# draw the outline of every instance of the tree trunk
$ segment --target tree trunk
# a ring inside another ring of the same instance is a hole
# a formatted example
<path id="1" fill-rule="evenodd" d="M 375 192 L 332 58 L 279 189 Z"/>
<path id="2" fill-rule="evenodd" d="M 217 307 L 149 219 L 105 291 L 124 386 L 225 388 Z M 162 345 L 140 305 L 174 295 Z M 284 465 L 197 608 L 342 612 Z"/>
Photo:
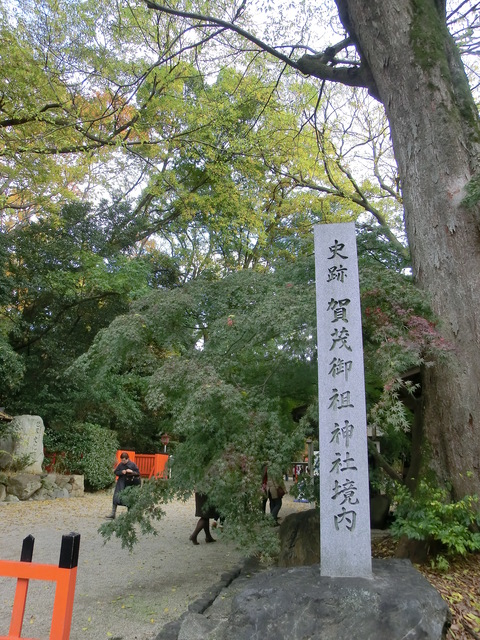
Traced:
<path id="1" fill-rule="evenodd" d="M 480 493 L 480 265 L 479 208 L 467 209 L 462 204 L 466 186 L 478 168 L 478 116 L 457 50 L 446 29 L 443 17 L 434 0 L 361 0 L 336 0 L 341 19 L 370 70 L 388 117 L 404 196 L 405 220 L 416 282 L 429 295 L 434 310 L 442 322 L 443 335 L 453 348 L 445 362 L 438 360 L 424 368 L 424 425 L 428 443 L 427 460 L 442 482 L 451 482 L 456 499 L 468 493 Z"/>

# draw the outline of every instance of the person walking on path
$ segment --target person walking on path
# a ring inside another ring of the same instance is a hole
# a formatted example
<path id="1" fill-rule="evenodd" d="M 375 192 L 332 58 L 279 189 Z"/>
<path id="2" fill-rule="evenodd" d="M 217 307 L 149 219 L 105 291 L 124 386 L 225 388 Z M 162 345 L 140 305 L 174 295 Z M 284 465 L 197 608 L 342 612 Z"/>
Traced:
<path id="1" fill-rule="evenodd" d="M 136 464 L 129 459 L 129 454 L 126 452 L 122 452 L 119 463 L 116 467 L 114 472 L 117 479 L 113 496 L 112 510 L 111 513 L 106 516 L 106 519 L 115 519 L 116 515 L 117 506 L 122 504 L 121 499 L 121 494 L 124 489 L 129 486 L 133 486 L 136 484 L 140 484 L 140 472 Z"/>
<path id="2" fill-rule="evenodd" d="M 194 531 L 189 539 L 194 545 L 198 545 L 199 543 L 197 539 L 199 533 L 203 530 L 205 531 L 205 539 L 206 543 L 212 543 L 217 541 L 211 536 L 209 520 L 210 518 L 219 519 L 219 514 L 216 508 L 210 505 L 207 506 L 208 499 L 207 495 L 195 492 L 195 516 L 200 518 L 199 519 Z"/>
<path id="3" fill-rule="evenodd" d="M 263 511 L 266 512 L 266 507 L 267 499 L 269 500 L 270 508 L 270 513 L 276 526 L 278 526 L 278 515 L 282 505 L 282 499 L 286 492 L 286 487 L 282 477 L 276 478 L 268 475 L 267 467 L 265 467 L 262 480 L 263 502 Z"/>

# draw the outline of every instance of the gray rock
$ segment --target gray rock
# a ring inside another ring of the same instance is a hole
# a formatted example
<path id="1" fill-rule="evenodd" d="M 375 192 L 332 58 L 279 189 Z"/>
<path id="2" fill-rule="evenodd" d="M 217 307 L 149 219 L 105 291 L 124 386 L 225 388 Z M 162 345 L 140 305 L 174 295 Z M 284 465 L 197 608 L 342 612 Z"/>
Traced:
<path id="1" fill-rule="evenodd" d="M 372 496 L 370 499 L 370 523 L 372 529 L 385 529 L 387 526 L 390 507 L 390 499 L 385 495 L 378 494 Z"/>
<path id="2" fill-rule="evenodd" d="M 178 636 L 178 640 L 196 640 L 200 637 L 205 639 L 209 637 L 209 633 L 213 631 L 216 626 L 215 622 L 198 613 L 190 613 L 188 616 L 188 624 L 181 626 Z"/>
<path id="3" fill-rule="evenodd" d="M 70 478 L 69 485 L 68 489 L 71 497 L 79 497 L 84 495 L 84 475 L 71 475 Z"/>
<path id="4" fill-rule="evenodd" d="M 7 489 L 7 493 L 16 497 L 20 500 L 27 500 L 37 491 L 41 488 L 42 484 L 40 476 L 35 474 L 27 473 L 18 473 L 9 477 Z"/>
<path id="5" fill-rule="evenodd" d="M 79 497 L 84 495 L 84 476 L 71 474 L 67 475 L 56 474 L 55 485 L 55 497 Z"/>
<path id="6" fill-rule="evenodd" d="M 36 492 L 31 496 L 31 500 L 39 501 L 52 499 L 53 495 L 52 491 L 47 490 L 43 487 Z"/>
<path id="7" fill-rule="evenodd" d="M 53 495 L 53 497 L 57 499 L 69 498 L 70 494 L 67 488 L 62 488 L 58 487 L 54 490 Z"/>
<path id="8" fill-rule="evenodd" d="M 43 451 L 43 444 L 44 426 L 42 418 L 38 416 L 24 415 L 14 417 L 10 426 L 11 435 L 0 440 L 0 449 L 6 452 L 0 458 L 0 468 L 7 468 L 13 462 L 22 460 L 27 463 L 22 470 L 31 473 L 41 473 L 44 456 Z"/>
<path id="9" fill-rule="evenodd" d="M 0 502 L 7 500 L 3 493 L 5 490 L 7 495 L 15 496 L 18 500 L 36 500 L 36 501 L 60 498 L 80 497 L 84 495 L 84 479 L 83 475 L 79 475 L 48 474 L 42 471 L 42 474 L 16 473 L 17 474 L 4 474 L 0 487 Z"/>
<path id="10" fill-rule="evenodd" d="M 198 614 L 187 613 L 181 624 L 177 640 L 407 640 L 443 640 L 451 619 L 449 608 L 435 589 L 408 561 L 394 559 L 390 560 L 373 560 L 373 578 L 330 578 L 320 576 L 319 565 L 303 567 L 273 569 L 233 582 L 204 613 L 205 621 L 201 621 Z"/>
<path id="11" fill-rule="evenodd" d="M 278 567 L 283 567 L 302 566 L 314 564 L 318 564 L 320 560 L 320 518 L 318 509 L 311 509 L 290 514 L 284 519 L 279 530 L 280 550 L 278 562 Z"/>
<path id="12" fill-rule="evenodd" d="M 63 489 L 63 488 L 67 488 L 70 483 L 71 485 L 71 476 L 66 474 L 56 474 L 55 484 L 59 487 Z"/>
<path id="13" fill-rule="evenodd" d="M 43 473 L 41 476 L 42 485 L 45 490 L 47 491 L 51 491 L 56 486 L 57 474 L 55 473 Z"/>
<path id="14" fill-rule="evenodd" d="M 7 493 L 6 492 L 6 486 L 2 484 L 0 484 L 0 502 L 4 501 L 6 497 Z"/>

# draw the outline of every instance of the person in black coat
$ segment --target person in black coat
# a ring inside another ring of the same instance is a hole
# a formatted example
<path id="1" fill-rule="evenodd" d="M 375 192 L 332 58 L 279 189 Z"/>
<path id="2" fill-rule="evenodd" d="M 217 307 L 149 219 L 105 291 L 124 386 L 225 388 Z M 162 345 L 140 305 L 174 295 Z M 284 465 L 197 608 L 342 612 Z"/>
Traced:
<path id="1" fill-rule="evenodd" d="M 131 461 L 127 452 L 122 452 L 119 463 L 115 469 L 115 474 L 117 478 L 113 498 L 112 510 L 110 514 L 104 517 L 108 519 L 115 519 L 116 515 L 117 506 L 122 504 L 121 499 L 121 493 L 126 487 L 140 484 L 140 472 L 136 464 Z"/>
<path id="2" fill-rule="evenodd" d="M 206 543 L 217 542 L 212 536 L 210 532 L 209 519 L 211 518 L 218 519 L 219 515 L 217 509 L 211 505 L 207 506 L 208 499 L 207 495 L 195 492 L 195 516 L 200 518 L 199 519 L 194 531 L 189 539 L 194 545 L 198 545 L 197 536 L 203 529 L 205 532 L 205 539 Z"/>

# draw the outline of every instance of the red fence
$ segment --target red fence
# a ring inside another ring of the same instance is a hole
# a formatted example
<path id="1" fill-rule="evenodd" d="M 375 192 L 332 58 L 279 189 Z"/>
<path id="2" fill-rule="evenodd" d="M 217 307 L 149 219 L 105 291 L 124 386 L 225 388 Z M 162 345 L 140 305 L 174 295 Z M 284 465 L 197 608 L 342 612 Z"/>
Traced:
<path id="1" fill-rule="evenodd" d="M 29 584 L 29 579 L 35 579 L 56 582 L 55 594 L 49 640 L 69 640 L 73 607 L 80 539 L 80 535 L 76 533 L 71 533 L 62 537 L 59 566 L 52 565 L 32 563 L 34 539 L 31 535 L 23 540 L 20 562 L 0 560 L 0 576 L 17 578 L 17 582 L 9 631 L 8 635 L 0 636 L 0 640 L 38 640 L 21 636 Z"/>
<path id="2" fill-rule="evenodd" d="M 149 478 L 168 479 L 168 459 L 170 457 L 166 454 L 138 454 L 134 451 L 126 450 L 118 450 L 116 456 L 116 463 L 120 463 L 120 456 L 122 452 L 128 453 L 130 460 L 138 466 L 140 474 L 143 477 Z"/>

